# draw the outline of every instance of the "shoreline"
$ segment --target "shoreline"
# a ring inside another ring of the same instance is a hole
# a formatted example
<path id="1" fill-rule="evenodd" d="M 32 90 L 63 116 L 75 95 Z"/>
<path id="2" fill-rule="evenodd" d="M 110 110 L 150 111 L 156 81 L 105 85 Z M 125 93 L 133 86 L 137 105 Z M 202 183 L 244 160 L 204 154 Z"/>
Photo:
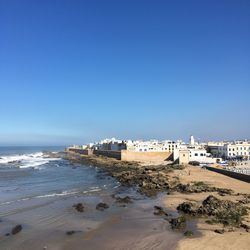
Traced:
<path id="1" fill-rule="evenodd" d="M 176 249 L 180 250 L 189 249 L 230 249 L 234 245 L 241 249 L 248 249 L 250 242 L 249 232 L 250 226 L 250 217 L 248 212 L 240 217 L 241 222 L 238 224 L 223 225 L 220 221 L 212 224 L 207 224 L 208 219 L 214 218 L 207 214 L 188 214 L 182 211 L 177 211 L 177 207 L 181 204 L 190 202 L 193 207 L 193 205 L 201 207 L 207 197 L 211 196 L 220 202 L 223 210 L 223 206 L 241 207 L 249 211 L 250 195 L 250 184 L 213 172 L 199 168 L 190 166 L 184 167 L 177 165 L 171 165 L 159 164 L 161 165 L 142 164 L 135 162 L 123 162 L 109 158 L 97 156 L 85 156 L 69 153 L 65 153 L 65 159 L 76 162 L 93 166 L 97 166 L 108 172 L 108 174 L 120 181 L 122 185 L 137 187 L 139 192 L 147 196 L 151 197 L 163 192 L 167 193 L 164 199 L 162 211 L 170 210 L 174 211 L 181 216 L 185 216 L 185 226 L 177 223 L 177 227 L 173 227 L 173 219 L 180 218 L 175 216 L 166 216 L 160 213 L 165 221 L 170 223 L 174 231 L 178 234 L 186 234 L 177 244 Z M 196 225 L 197 229 L 194 229 Z"/>
<path id="2" fill-rule="evenodd" d="M 103 168 L 90 167 L 85 164 L 72 163 L 68 161 L 60 160 L 60 163 L 53 164 L 41 170 L 29 169 L 30 175 L 36 174 L 41 174 L 41 179 L 30 179 L 30 184 L 34 183 L 38 180 L 38 188 L 43 183 L 51 183 L 45 178 L 45 174 L 51 174 L 51 180 L 57 182 L 56 189 L 60 186 L 61 190 L 73 190 L 71 185 L 68 186 L 67 181 L 72 184 L 75 180 L 78 184 L 73 187 L 80 192 L 70 194 L 66 196 L 44 196 L 38 199 L 32 197 L 29 199 L 17 200 L 13 203 L 1 205 L 0 232 L 0 249 L 23 249 L 27 250 L 36 249 L 51 249 L 55 250 L 82 249 L 154 249 L 176 249 L 176 244 L 183 236 L 172 231 L 170 225 L 160 217 L 154 215 L 154 204 L 161 205 L 164 201 L 161 195 L 151 198 L 147 198 L 136 191 L 133 186 L 131 188 L 122 186 Z M 23 170 L 13 168 L 15 175 L 22 174 Z M 95 189 L 98 186 L 99 191 L 91 192 L 92 188 Z M 45 192 L 54 193 L 54 189 L 49 189 Z M 58 186 L 60 180 L 63 180 L 63 184 Z M 55 179 L 58 175 L 65 178 Z M 86 188 L 84 183 L 90 183 L 91 186 L 86 186 Z M 31 194 L 27 189 L 27 196 Z M 89 178 L 95 180 L 89 182 Z M 89 190 L 87 193 L 83 190 Z M 14 227 L 16 232 L 13 232 Z"/>

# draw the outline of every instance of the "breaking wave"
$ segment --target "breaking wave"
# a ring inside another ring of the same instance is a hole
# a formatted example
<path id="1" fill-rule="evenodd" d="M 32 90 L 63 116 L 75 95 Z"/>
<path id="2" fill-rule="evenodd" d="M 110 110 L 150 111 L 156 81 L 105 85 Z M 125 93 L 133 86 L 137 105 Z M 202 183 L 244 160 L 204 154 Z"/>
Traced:
<path id="1" fill-rule="evenodd" d="M 5 156 L 0 156 L 0 168 L 2 164 L 2 166 L 6 167 L 6 166 L 10 167 L 27 168 L 32 168 L 39 169 L 39 166 L 41 166 L 48 163 L 48 162 L 53 161 L 60 160 L 60 158 L 51 158 L 43 154 L 43 152 L 36 152 L 38 153 L 28 154 L 11 155 Z"/>

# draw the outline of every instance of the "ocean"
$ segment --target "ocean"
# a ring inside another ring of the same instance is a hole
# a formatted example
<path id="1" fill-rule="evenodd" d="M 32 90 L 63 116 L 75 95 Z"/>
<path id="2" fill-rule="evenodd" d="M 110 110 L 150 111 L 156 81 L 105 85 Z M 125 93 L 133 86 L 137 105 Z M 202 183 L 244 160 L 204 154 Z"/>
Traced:
<path id="1" fill-rule="evenodd" d="M 4 211 L 11 212 L 12 208 L 2 209 L 11 204 L 12 207 L 19 202 L 35 199 L 42 199 L 50 197 L 58 197 L 76 195 L 91 192 L 96 192 L 104 189 L 111 188 L 118 184 L 104 178 L 98 178 L 98 169 L 84 166 L 78 164 L 74 164 L 59 158 L 50 158 L 46 156 L 46 151 L 55 152 L 62 151 L 64 148 L 56 147 L 13 147 L 3 148 L 0 148 L 0 217 L 4 216 Z"/>

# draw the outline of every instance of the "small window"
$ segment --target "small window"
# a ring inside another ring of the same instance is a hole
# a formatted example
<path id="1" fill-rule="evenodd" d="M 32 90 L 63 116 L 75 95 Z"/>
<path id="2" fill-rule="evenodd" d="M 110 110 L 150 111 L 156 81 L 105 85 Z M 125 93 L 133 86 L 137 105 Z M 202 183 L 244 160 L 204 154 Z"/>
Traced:
<path id="1" fill-rule="evenodd" d="M 196 156 L 198 156 L 198 153 L 193 154 Z"/>

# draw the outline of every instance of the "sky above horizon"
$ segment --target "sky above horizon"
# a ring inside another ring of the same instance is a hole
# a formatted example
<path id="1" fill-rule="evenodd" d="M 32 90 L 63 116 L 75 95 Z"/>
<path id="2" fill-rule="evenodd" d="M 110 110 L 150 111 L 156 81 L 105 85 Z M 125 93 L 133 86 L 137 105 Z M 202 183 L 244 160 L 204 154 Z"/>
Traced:
<path id="1" fill-rule="evenodd" d="M 187 140 L 190 134 L 201 140 L 250 139 L 250 0 L 219 0 L 135 1 L 96 0 L 88 1 L 52 0 L 36 1 L 0 0 L 0 145 L 54 145 L 81 144 L 105 138 L 115 137 L 122 139 L 182 139 Z"/>

